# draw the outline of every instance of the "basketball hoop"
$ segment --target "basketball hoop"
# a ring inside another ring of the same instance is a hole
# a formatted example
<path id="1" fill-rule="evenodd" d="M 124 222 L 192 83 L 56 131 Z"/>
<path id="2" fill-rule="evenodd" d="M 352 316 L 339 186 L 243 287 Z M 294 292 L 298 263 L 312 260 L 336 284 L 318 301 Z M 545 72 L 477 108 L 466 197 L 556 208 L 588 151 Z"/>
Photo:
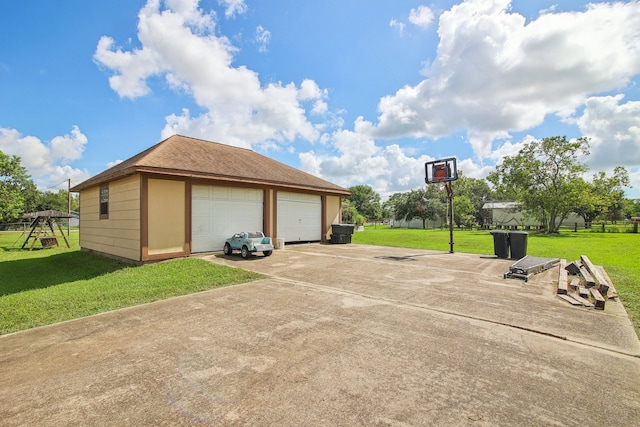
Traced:
<path id="1" fill-rule="evenodd" d="M 426 184 L 431 184 L 444 183 L 447 192 L 449 217 L 450 243 L 450 253 L 454 253 L 453 226 L 453 194 L 451 182 L 458 179 L 457 168 L 457 162 L 455 157 L 451 157 L 425 163 L 425 180 Z"/>
<path id="2" fill-rule="evenodd" d="M 443 183 L 454 181 L 458 179 L 457 168 L 457 162 L 455 157 L 442 159 L 428 162 L 425 163 L 425 180 L 426 184 Z"/>

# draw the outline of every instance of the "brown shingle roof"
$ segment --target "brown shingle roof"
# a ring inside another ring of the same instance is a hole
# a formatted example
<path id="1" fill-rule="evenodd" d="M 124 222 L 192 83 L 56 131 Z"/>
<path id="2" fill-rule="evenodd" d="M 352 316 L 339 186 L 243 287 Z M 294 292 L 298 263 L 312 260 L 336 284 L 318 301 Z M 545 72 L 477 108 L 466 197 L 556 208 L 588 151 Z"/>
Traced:
<path id="1" fill-rule="evenodd" d="M 250 150 L 178 135 L 173 135 L 165 140 L 105 171 L 73 187 L 71 191 L 77 192 L 130 174 L 143 172 L 177 176 L 210 179 L 219 181 L 240 182 L 255 184 L 265 184 L 294 189 L 313 190 L 342 195 L 350 195 L 349 190 L 274 160 Z"/>

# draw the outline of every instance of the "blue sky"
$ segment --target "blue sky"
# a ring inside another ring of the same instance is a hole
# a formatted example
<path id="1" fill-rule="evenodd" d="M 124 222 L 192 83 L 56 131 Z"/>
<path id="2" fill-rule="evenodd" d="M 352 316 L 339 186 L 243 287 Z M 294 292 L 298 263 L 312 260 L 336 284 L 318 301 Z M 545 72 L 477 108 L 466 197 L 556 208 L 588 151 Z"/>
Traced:
<path id="1" fill-rule="evenodd" d="M 193 0 L 158 0 L 62 1 L 34 0 L 26 2 L 0 1 L 0 151 L 20 157 L 40 189 L 66 188 L 67 178 L 76 184 L 176 133 L 245 147 L 343 186 L 369 184 L 384 197 L 424 186 L 424 161 L 454 156 L 466 176 L 484 178 L 505 155 L 515 155 L 525 141 L 558 135 L 591 137 L 591 154 L 586 160 L 592 174 L 622 165 L 630 172 L 633 185 L 626 195 L 640 199 L 640 2 L 607 3 L 535 0 L 404 1 L 336 0 L 309 1 Z"/>

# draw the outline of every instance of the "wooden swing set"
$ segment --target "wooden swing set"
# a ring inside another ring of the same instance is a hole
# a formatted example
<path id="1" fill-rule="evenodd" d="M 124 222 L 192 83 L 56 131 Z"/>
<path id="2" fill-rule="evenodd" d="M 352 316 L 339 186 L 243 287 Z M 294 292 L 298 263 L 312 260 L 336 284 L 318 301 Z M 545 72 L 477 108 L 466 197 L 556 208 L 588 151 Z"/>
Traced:
<path id="1" fill-rule="evenodd" d="M 29 251 L 33 249 L 37 241 L 41 242 L 43 248 L 49 248 L 55 246 L 59 246 L 58 237 L 54 228 L 54 224 L 57 227 L 68 248 L 71 247 L 62 229 L 58 220 L 64 218 L 70 219 L 73 217 L 69 214 L 54 210 L 48 210 L 46 211 L 32 212 L 23 214 L 22 219 L 31 219 L 30 227 L 30 231 L 23 244 L 22 249 L 32 240 Z"/>

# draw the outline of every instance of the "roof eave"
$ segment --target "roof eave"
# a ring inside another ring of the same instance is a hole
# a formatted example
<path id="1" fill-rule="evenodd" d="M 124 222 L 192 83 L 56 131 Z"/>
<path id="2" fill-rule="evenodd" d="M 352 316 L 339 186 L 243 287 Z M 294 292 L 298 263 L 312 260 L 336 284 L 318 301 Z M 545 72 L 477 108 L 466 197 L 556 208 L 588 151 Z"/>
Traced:
<path id="1" fill-rule="evenodd" d="M 79 192 L 86 189 L 93 187 L 98 186 L 104 183 L 128 176 L 133 174 L 137 172 L 136 167 L 130 167 L 112 173 L 106 174 L 102 176 L 98 175 L 88 179 L 70 188 L 70 192 Z"/>

